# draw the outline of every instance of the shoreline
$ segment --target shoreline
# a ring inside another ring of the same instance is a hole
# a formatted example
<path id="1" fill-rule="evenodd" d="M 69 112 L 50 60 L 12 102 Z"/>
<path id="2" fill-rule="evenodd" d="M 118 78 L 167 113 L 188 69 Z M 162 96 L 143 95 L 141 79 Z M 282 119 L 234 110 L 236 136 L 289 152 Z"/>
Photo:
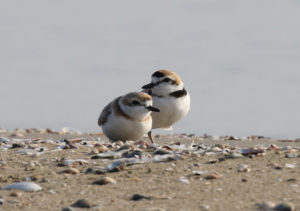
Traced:
<path id="1" fill-rule="evenodd" d="M 36 132 L 13 131 L 6 133 L 0 133 L 0 143 L 1 160 L 0 165 L 0 187 L 4 188 L 8 185 L 24 181 L 32 181 L 43 189 L 36 192 L 25 192 L 21 190 L 0 190 L 0 197 L 4 202 L 0 207 L 4 210 L 61 210 L 70 206 L 80 199 L 85 199 L 90 206 L 90 210 L 229 210 L 257 210 L 264 202 L 268 202 L 276 204 L 286 202 L 295 210 L 300 209 L 300 179 L 300 139 L 273 139 L 253 136 L 253 140 L 242 140 L 231 137 L 216 139 L 210 136 L 166 135 L 155 135 L 156 146 L 151 146 L 148 138 L 138 143 L 129 142 L 125 144 L 119 143 L 111 144 L 102 134 L 66 134 L 59 134 L 50 132 L 44 133 Z M 141 194 L 147 198 L 139 200 L 132 200 L 133 194 Z M 115 169 L 108 168 L 111 164 L 118 165 Z M 98 182 L 104 178 L 106 182 Z"/>

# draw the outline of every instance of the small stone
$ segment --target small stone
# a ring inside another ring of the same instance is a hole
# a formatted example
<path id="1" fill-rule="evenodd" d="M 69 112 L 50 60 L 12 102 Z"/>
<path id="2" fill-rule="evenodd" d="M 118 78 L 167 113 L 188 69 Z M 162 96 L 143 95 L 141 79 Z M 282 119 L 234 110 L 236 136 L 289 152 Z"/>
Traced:
<path id="1" fill-rule="evenodd" d="M 287 182 L 293 182 L 298 181 L 294 178 L 291 178 L 287 179 Z"/>
<path id="2" fill-rule="evenodd" d="M 244 157 L 243 156 L 243 155 L 239 153 L 234 152 L 230 152 L 228 156 L 228 158 L 235 159 Z"/>
<path id="3" fill-rule="evenodd" d="M 165 171 L 170 172 L 174 171 L 174 169 L 170 167 L 169 167 L 165 169 Z"/>
<path id="4" fill-rule="evenodd" d="M 203 175 L 208 173 L 208 171 L 192 171 L 192 174 L 198 176 Z"/>
<path id="5" fill-rule="evenodd" d="M 280 164 L 276 163 L 271 163 L 267 165 L 271 167 L 274 169 L 278 170 L 282 170 L 282 166 Z"/>
<path id="6" fill-rule="evenodd" d="M 124 169 L 126 165 L 126 163 L 125 162 L 120 160 L 116 160 L 116 161 L 111 162 L 113 163 L 108 164 L 107 169 L 107 170 L 111 172 L 120 171 L 124 170 Z"/>
<path id="7" fill-rule="evenodd" d="M 208 164 L 215 164 L 219 161 L 216 159 L 209 159 L 207 163 Z"/>
<path id="8" fill-rule="evenodd" d="M 250 172 L 251 171 L 247 164 L 240 164 L 239 166 L 238 164 L 237 171 L 240 172 Z"/>
<path id="9" fill-rule="evenodd" d="M 11 191 L 10 196 L 15 197 L 19 197 L 23 194 L 20 192 L 12 192 Z"/>
<path id="10" fill-rule="evenodd" d="M 140 182 L 141 180 L 141 179 L 137 177 L 134 177 L 130 178 L 130 180 L 136 182 Z"/>
<path id="11" fill-rule="evenodd" d="M 110 177 L 104 177 L 100 179 L 93 182 L 92 184 L 101 185 L 111 184 L 115 184 L 117 183 L 116 180 Z"/>
<path id="12" fill-rule="evenodd" d="M 295 164 L 291 164 L 287 163 L 286 162 L 285 167 L 291 169 L 293 169 L 297 166 Z"/>
<path id="13" fill-rule="evenodd" d="M 144 200 L 142 199 L 150 200 L 153 198 L 149 196 L 145 196 L 137 193 L 135 194 L 131 197 L 131 200 L 135 201 Z"/>
<path id="14" fill-rule="evenodd" d="M 287 158 L 296 158 L 297 157 L 297 153 L 293 153 L 289 152 L 290 153 L 286 153 L 285 156 Z"/>
<path id="15" fill-rule="evenodd" d="M 57 194 L 57 192 L 56 191 L 51 189 L 50 191 L 49 189 L 49 193 L 53 194 Z"/>
<path id="16" fill-rule="evenodd" d="M 276 205 L 273 209 L 273 210 L 280 211 L 291 211 L 295 210 L 295 208 L 293 204 L 285 202 L 281 203 L 280 203 Z"/>
<path id="17" fill-rule="evenodd" d="M 205 176 L 204 179 L 208 180 L 212 180 L 216 179 L 221 178 L 221 175 L 217 173 L 212 173 L 212 174 Z"/>
<path id="18" fill-rule="evenodd" d="M 76 175 L 74 174 L 79 174 L 80 172 L 78 169 L 74 168 L 70 168 L 66 169 L 60 172 L 60 173 L 65 174 L 71 174 Z"/>
<path id="19" fill-rule="evenodd" d="M 190 182 L 186 177 L 180 177 L 179 181 L 182 183 L 187 184 L 191 183 Z"/>
<path id="20" fill-rule="evenodd" d="M 24 135 L 22 133 L 18 132 L 14 133 L 13 133 L 9 136 L 12 137 L 24 137 Z"/>
<path id="21" fill-rule="evenodd" d="M 241 181 L 244 182 L 248 182 L 248 179 L 246 178 L 242 178 Z"/>
<path id="22" fill-rule="evenodd" d="M 9 139 L 5 137 L 0 137 L 0 143 L 8 144 L 6 143 L 10 142 L 10 139 Z"/>
<path id="23" fill-rule="evenodd" d="M 164 149 L 159 149 L 155 151 L 154 154 L 155 155 L 161 155 L 169 154 L 173 153 L 169 151 Z"/>
<path id="24" fill-rule="evenodd" d="M 79 199 L 81 200 L 77 200 L 73 205 L 72 203 L 71 207 L 82 208 L 91 208 L 92 207 L 88 201 L 84 199 Z"/>
<path id="25" fill-rule="evenodd" d="M 146 208 L 141 211 L 167 211 L 165 209 L 161 208 Z"/>
<path id="26" fill-rule="evenodd" d="M 61 210 L 62 211 L 73 211 L 75 210 L 71 207 L 66 207 Z"/>
<path id="27" fill-rule="evenodd" d="M 16 148 L 21 148 L 25 146 L 19 143 L 13 143 L 11 148 L 13 149 Z"/>
<path id="28" fill-rule="evenodd" d="M 275 203 L 268 201 L 264 202 L 260 204 L 257 204 L 258 209 L 263 210 L 273 210 L 273 209 L 275 205 Z"/>
<path id="29" fill-rule="evenodd" d="M 226 136 L 225 135 L 224 140 L 237 140 L 239 139 L 233 136 Z"/>
<path id="30" fill-rule="evenodd" d="M 210 210 L 210 206 L 208 205 L 201 205 L 200 208 L 201 211 L 205 211 Z"/>

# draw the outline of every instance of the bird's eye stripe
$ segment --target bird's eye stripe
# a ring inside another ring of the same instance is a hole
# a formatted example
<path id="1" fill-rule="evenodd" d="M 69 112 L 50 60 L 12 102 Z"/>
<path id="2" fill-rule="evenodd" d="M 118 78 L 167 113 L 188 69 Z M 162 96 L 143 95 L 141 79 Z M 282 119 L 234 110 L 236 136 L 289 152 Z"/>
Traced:
<path id="1" fill-rule="evenodd" d="M 135 101 L 132 102 L 133 105 L 140 105 L 140 103 L 139 102 L 135 100 Z"/>

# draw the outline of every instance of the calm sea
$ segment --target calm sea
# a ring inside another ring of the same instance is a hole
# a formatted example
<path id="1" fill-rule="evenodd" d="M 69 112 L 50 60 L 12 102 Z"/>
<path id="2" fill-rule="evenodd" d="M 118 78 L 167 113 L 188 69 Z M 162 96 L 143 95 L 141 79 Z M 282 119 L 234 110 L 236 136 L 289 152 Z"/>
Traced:
<path id="1" fill-rule="evenodd" d="M 103 107 L 114 98 L 127 92 L 139 90 L 141 86 L 150 81 L 150 75 L 160 68 L 170 69 L 180 74 L 191 97 L 192 102 L 190 114 L 174 126 L 173 133 L 183 133 L 247 136 L 253 134 L 275 137 L 300 137 L 300 25 L 300 0 L 250 0 L 246 1 L 234 0 L 201 0 L 127 1 L 119 0 L 113 1 L 45 0 L 31 0 L 23 1 L 11 0 L 2 2 L 0 8 L 0 127 L 9 128 L 47 127 L 58 129 L 67 126 L 86 131 L 100 131 L 97 125 L 97 118 Z"/>

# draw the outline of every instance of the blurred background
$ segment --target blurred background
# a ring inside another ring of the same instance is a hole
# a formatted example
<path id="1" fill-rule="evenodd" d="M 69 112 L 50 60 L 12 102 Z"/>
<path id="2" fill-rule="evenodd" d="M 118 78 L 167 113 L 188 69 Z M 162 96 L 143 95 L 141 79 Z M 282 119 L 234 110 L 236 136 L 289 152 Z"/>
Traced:
<path id="1" fill-rule="evenodd" d="M 98 117 L 103 107 L 113 99 L 128 92 L 139 90 L 142 85 L 149 82 L 151 74 L 158 69 L 169 69 L 178 73 L 184 81 L 185 85 L 191 96 L 191 110 L 188 116 L 175 125 L 173 131 L 167 133 L 185 133 L 246 136 L 254 134 L 275 137 L 300 137 L 300 105 L 300 0 L 253 0 L 249 1 L 231 0 L 203 0 L 125 1 L 121 0 L 111 1 L 47 0 L 49 1 L 31 0 L 23 1 L 12 0 L 0 2 L 0 127 L 9 129 L 34 127 L 60 129 L 67 126 L 90 132 L 102 131 L 97 125 Z"/>

